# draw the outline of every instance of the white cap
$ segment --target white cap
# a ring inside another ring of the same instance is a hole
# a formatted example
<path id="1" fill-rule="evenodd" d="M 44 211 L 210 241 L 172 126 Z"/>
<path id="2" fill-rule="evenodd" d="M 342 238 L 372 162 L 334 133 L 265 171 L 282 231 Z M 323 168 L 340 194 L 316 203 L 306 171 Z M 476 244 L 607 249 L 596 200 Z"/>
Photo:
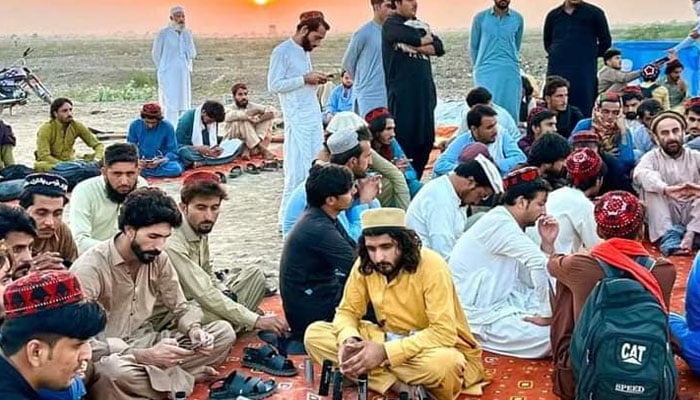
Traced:
<path id="1" fill-rule="evenodd" d="M 504 193 L 504 190 L 502 178 L 498 169 L 490 160 L 481 154 L 478 154 L 475 159 L 480 165 L 484 171 L 493 189 L 495 194 L 500 194 Z"/>
<path id="2" fill-rule="evenodd" d="M 184 8 L 181 6 L 172 6 L 170 10 L 170 14 L 171 16 L 177 13 L 184 13 Z"/>
<path id="3" fill-rule="evenodd" d="M 345 129 L 332 134 L 327 141 L 327 146 L 331 154 L 332 155 L 336 155 L 341 154 L 353 149 L 359 145 L 358 134 L 356 130 Z"/>
<path id="4" fill-rule="evenodd" d="M 353 112 L 347 111 L 336 113 L 326 128 L 327 133 L 335 133 L 344 130 L 351 130 L 355 131 L 362 127 L 366 127 L 368 126 L 365 120 L 361 117 Z"/>

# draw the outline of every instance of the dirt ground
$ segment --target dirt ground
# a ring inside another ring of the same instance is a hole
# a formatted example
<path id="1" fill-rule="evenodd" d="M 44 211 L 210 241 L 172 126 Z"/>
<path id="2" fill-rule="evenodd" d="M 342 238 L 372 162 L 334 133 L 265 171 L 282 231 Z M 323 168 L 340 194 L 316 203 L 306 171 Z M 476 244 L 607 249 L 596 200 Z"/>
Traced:
<path id="1" fill-rule="evenodd" d="M 28 59 L 28 66 L 36 72 L 55 97 L 64 96 L 74 98 L 75 118 L 89 126 L 108 131 L 125 131 L 130 121 L 137 117 L 141 104 L 149 99 L 108 102 L 96 102 L 94 96 L 100 87 L 122 88 L 131 80 L 143 85 L 154 84 L 155 74 L 150 57 L 151 38 L 141 37 L 134 38 L 96 39 L 26 37 L 15 40 L 0 37 L 0 65 L 8 64 L 18 57 L 26 46 L 36 50 Z M 219 267 L 258 265 L 268 274 L 276 275 L 283 242 L 276 226 L 278 207 L 283 183 L 282 172 L 265 172 L 259 175 L 245 175 L 228 183 L 230 199 L 224 203 L 219 220 L 210 238 L 215 265 Z M 248 82 L 252 101 L 278 106 L 276 98 L 266 90 L 266 75 L 271 49 L 283 39 L 196 38 L 199 54 L 195 62 L 193 78 L 193 105 L 208 99 L 223 100 L 232 84 L 239 81 Z M 468 40 L 466 32 L 451 32 L 442 35 L 446 45 L 447 55 L 434 62 L 435 79 L 439 97 L 444 100 L 462 98 L 471 84 L 471 67 L 466 52 Z M 48 107 L 32 96 L 28 105 L 14 108 L 12 115 L 6 110 L 1 117 L 12 126 L 18 139 L 15 155 L 18 162 L 31 166 L 35 147 L 35 136 L 38 126 L 49 118 Z M 312 54 L 315 69 L 326 72 L 337 71 L 349 37 L 331 35 Z M 523 48 L 524 67 L 536 77 L 542 74 L 545 60 L 539 35 L 533 33 L 526 36 Z M 162 186 L 178 199 L 179 185 L 169 183 Z M 78 146 L 78 153 L 87 151 L 83 146 Z"/>

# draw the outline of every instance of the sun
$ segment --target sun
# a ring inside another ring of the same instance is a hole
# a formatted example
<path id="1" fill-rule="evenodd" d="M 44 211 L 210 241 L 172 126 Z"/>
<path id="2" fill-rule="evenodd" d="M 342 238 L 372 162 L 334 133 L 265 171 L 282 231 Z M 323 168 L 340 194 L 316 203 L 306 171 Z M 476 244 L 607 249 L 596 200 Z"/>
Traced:
<path id="1" fill-rule="evenodd" d="M 263 6 L 268 4 L 269 2 L 269 0 L 253 0 L 253 1 L 256 5 Z"/>

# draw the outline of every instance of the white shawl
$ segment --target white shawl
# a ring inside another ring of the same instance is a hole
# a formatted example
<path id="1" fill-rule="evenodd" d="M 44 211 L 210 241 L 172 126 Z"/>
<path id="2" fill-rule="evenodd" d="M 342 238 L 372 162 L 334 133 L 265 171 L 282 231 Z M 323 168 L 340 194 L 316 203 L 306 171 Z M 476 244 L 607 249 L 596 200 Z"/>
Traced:
<path id="1" fill-rule="evenodd" d="M 203 145 L 203 141 L 202 132 L 206 127 L 209 137 L 209 145 L 214 146 L 218 144 L 218 123 L 213 123 L 205 127 L 202 121 L 201 115 L 202 111 L 202 104 L 195 109 L 193 125 L 192 130 L 192 142 L 193 146 L 199 146 Z"/>

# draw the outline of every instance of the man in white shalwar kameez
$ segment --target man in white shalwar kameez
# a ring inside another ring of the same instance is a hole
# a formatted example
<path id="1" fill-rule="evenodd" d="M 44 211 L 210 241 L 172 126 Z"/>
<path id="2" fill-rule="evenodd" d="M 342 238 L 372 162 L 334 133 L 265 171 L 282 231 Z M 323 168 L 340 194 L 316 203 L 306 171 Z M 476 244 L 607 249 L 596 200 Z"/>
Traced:
<path id="1" fill-rule="evenodd" d="M 185 18 L 184 9 L 178 5 L 170 9 L 170 24 L 159 32 L 153 44 L 152 57 L 157 70 L 157 75 L 159 94 L 159 102 L 163 110 L 164 118 L 175 126 L 183 113 L 191 108 L 191 82 L 192 62 L 196 55 L 196 50 L 191 31 L 185 27 Z"/>
<path id="2" fill-rule="evenodd" d="M 278 95 L 283 115 L 285 133 L 283 146 L 284 158 L 284 189 L 278 219 L 281 226 L 284 209 L 294 188 L 305 180 L 312 163 L 318 152 L 322 149 L 323 131 L 321 108 L 316 96 L 316 89 L 319 84 L 325 84 L 328 80 L 328 75 L 313 71 L 309 52 L 320 45 L 330 27 L 320 11 L 309 11 L 301 14 L 299 23 L 294 35 L 274 48 L 271 55 L 268 76 L 268 90 Z"/>
<path id="3" fill-rule="evenodd" d="M 551 319 L 551 309 L 549 301 L 550 279 L 546 269 L 548 255 L 554 253 L 554 246 L 559 230 L 557 220 L 546 214 L 547 187 L 535 167 L 527 167 L 508 174 L 504 180 L 504 204 L 489 211 L 461 236 L 450 255 L 449 264 L 462 306 L 469 317 L 470 327 L 484 349 L 494 353 L 521 358 L 539 358 L 547 356 L 551 353 L 549 324 Z M 525 234 L 524 229 L 537 223 L 541 242 L 539 247 Z"/>

